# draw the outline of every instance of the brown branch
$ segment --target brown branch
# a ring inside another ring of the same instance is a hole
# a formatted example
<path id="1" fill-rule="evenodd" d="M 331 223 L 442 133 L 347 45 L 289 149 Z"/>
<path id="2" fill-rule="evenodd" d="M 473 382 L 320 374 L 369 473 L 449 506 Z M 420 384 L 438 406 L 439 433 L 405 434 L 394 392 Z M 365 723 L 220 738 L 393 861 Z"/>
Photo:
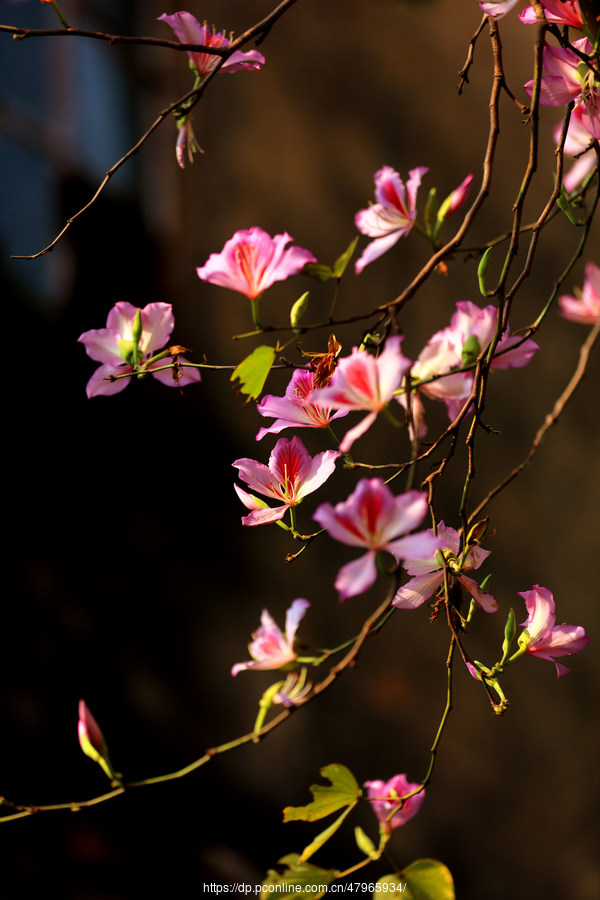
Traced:
<path id="1" fill-rule="evenodd" d="M 99 40 L 116 45 L 120 44 L 153 46 L 166 48 L 178 51 L 196 51 L 226 58 L 231 52 L 229 48 L 221 48 L 199 44 L 183 43 L 178 41 L 151 37 L 118 35 L 75 28 L 45 29 L 28 29 L 16 26 L 0 25 L 0 33 L 12 34 L 14 40 L 18 41 L 38 37 L 59 37 L 63 36 L 76 37 L 82 37 Z"/>

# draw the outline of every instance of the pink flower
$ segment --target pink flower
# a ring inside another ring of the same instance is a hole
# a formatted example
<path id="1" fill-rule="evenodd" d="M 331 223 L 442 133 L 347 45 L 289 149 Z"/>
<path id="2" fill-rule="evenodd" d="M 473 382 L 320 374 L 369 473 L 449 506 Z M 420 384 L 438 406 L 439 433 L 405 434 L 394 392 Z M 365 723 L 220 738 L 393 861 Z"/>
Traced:
<path id="1" fill-rule="evenodd" d="M 223 33 L 209 30 L 206 21 L 202 26 L 190 12 L 181 11 L 170 15 L 164 14 L 158 17 L 158 21 L 163 21 L 170 26 L 180 42 L 186 44 L 196 44 L 224 50 L 231 44 L 231 38 L 226 37 Z M 228 57 L 219 70 L 230 73 L 244 69 L 249 70 L 258 70 L 265 62 L 264 56 L 254 49 L 246 52 L 236 51 Z M 221 56 L 199 51 L 187 51 L 191 61 L 200 76 L 205 77 L 219 64 Z"/>
<path id="2" fill-rule="evenodd" d="M 277 433 L 286 428 L 295 427 L 323 428 L 328 426 L 331 420 L 347 415 L 347 410 L 341 410 L 332 414 L 332 410 L 328 407 L 311 402 L 308 398 L 313 389 L 315 373 L 304 369 L 295 369 L 283 397 L 278 397 L 267 394 L 257 406 L 257 410 L 261 416 L 277 418 L 275 422 L 268 427 L 261 428 L 255 438 L 260 441 L 267 433 Z"/>
<path id="3" fill-rule="evenodd" d="M 174 320 L 171 304 L 160 302 L 150 303 L 140 310 L 129 303 L 120 301 L 109 311 L 106 328 L 86 331 L 77 340 L 84 344 L 88 356 L 102 364 L 91 377 L 86 388 L 88 398 L 99 395 L 112 395 L 124 390 L 131 379 L 122 377 L 115 381 L 109 379 L 129 373 L 147 371 L 164 384 L 177 387 L 200 381 L 200 374 L 197 368 L 184 367 L 178 380 L 173 377 L 174 370 L 169 369 L 153 372 L 154 368 L 168 364 L 166 358 L 153 362 L 148 362 L 168 341 L 174 326 Z"/>
<path id="4" fill-rule="evenodd" d="M 403 825 L 418 813 L 425 798 L 425 793 L 424 789 L 410 797 L 402 804 L 402 798 L 421 787 L 419 783 L 409 783 L 405 774 L 398 774 L 388 781 L 374 780 L 365 782 L 364 786 L 368 792 L 368 796 L 378 820 L 384 825 L 387 832 Z"/>
<path id="5" fill-rule="evenodd" d="M 581 124 L 593 137 L 600 138 L 600 92 L 594 80 L 593 71 L 585 65 L 577 54 L 569 48 L 559 48 L 546 44 L 543 51 L 543 67 L 545 73 L 541 79 L 540 92 L 540 103 L 545 106 L 562 106 L 573 100 L 583 104 L 584 109 L 581 116 Z M 584 54 L 592 55 L 594 50 L 591 43 L 586 37 L 573 42 L 572 46 Z M 533 79 L 523 85 L 530 98 L 533 92 Z"/>
<path id="6" fill-rule="evenodd" d="M 297 655 L 293 649 L 295 635 L 299 624 L 310 604 L 306 599 L 295 599 L 287 611 L 286 618 L 285 637 L 266 609 L 262 611 L 260 627 L 252 635 L 253 641 L 247 646 L 253 661 L 235 664 L 230 673 L 234 676 L 244 669 L 268 670 L 280 668 L 294 661 Z"/>
<path id="7" fill-rule="evenodd" d="M 560 314 L 565 318 L 578 323 L 594 325 L 600 321 L 600 268 L 590 261 L 585 267 L 585 280 L 580 300 L 568 295 L 564 295 L 559 298 Z"/>
<path id="8" fill-rule="evenodd" d="M 248 484 L 250 488 L 265 496 L 281 501 L 283 505 L 274 508 L 268 507 L 256 498 L 235 485 L 235 489 L 242 503 L 253 512 L 242 518 L 242 524 L 251 526 L 275 522 L 282 518 L 288 509 L 297 505 L 306 495 L 315 491 L 328 479 L 335 469 L 335 463 L 341 452 L 329 450 L 319 453 L 313 459 L 297 436 L 290 439 L 284 438 L 277 441 L 269 460 L 268 466 L 247 458 L 236 460 L 232 465 L 239 470 L 240 478 Z"/>
<path id="9" fill-rule="evenodd" d="M 451 573 L 456 577 L 470 596 L 474 598 L 480 607 L 490 614 L 498 610 L 498 605 L 493 595 L 483 592 L 474 580 L 463 573 L 478 568 L 490 554 L 476 545 L 470 547 L 466 554 L 460 554 L 460 538 L 458 532 L 440 522 L 437 532 L 439 543 L 437 551 L 429 558 L 405 559 L 403 566 L 413 578 L 399 589 L 391 603 L 399 609 L 414 609 L 420 606 L 435 593 L 444 582 L 444 567 L 439 557 L 440 553 L 445 556 Z M 433 531 L 429 529 L 428 534 L 433 535 Z"/>
<path id="10" fill-rule="evenodd" d="M 347 432 L 340 445 L 340 451 L 345 452 L 349 451 L 354 441 L 368 430 L 378 415 L 390 402 L 401 385 L 403 377 L 410 367 L 411 363 L 401 352 L 402 336 L 393 336 L 387 339 L 384 350 L 377 358 L 366 351 L 354 347 L 351 356 L 340 359 L 337 367 L 329 384 L 312 392 L 309 398 L 311 403 L 342 410 L 366 410 L 370 413 L 356 426 Z"/>
<path id="11" fill-rule="evenodd" d="M 408 234 L 413 227 L 416 217 L 416 199 L 422 176 L 428 171 L 428 167 L 419 167 L 409 171 L 409 179 L 405 186 L 397 172 L 390 167 L 386 166 L 376 172 L 374 177 L 376 203 L 358 212 L 355 217 L 355 225 L 361 233 L 377 239 L 369 244 L 355 265 L 355 274 L 360 274 L 366 265 L 378 258 L 395 244 L 399 238 Z"/>
<path id="12" fill-rule="evenodd" d="M 573 109 L 564 146 L 564 153 L 571 156 L 578 157 L 569 171 L 563 178 L 563 182 L 565 189 L 568 194 L 572 193 L 597 166 L 597 159 L 592 147 L 593 140 L 588 130 L 582 123 L 582 116 L 585 111 L 584 105 L 580 104 Z M 562 121 L 554 129 L 554 141 L 558 143 L 562 128 Z"/>
<path id="13" fill-rule="evenodd" d="M 258 298 L 262 292 L 276 282 L 284 280 L 302 270 L 307 263 L 317 261 L 310 251 L 296 246 L 286 247 L 293 239 L 286 233 L 276 235 L 272 238 L 258 226 L 246 230 L 237 231 L 226 243 L 221 253 L 211 255 L 203 267 L 197 268 L 197 274 L 200 279 L 244 294 L 252 300 Z"/>
<path id="14" fill-rule="evenodd" d="M 402 537 L 415 529 L 422 521 L 427 511 L 427 500 L 424 494 L 413 490 L 396 497 L 381 479 L 362 479 L 348 498 L 334 507 L 327 503 L 318 507 L 313 517 L 334 539 L 350 546 L 367 548 L 367 553 L 341 568 L 335 582 L 341 601 L 364 592 L 375 582 L 377 575 L 376 558 L 379 551 L 388 551 L 396 560 L 417 557 L 427 558 L 432 555 L 439 545 L 439 540 L 426 531 Z"/>
<path id="15" fill-rule="evenodd" d="M 411 370 L 411 380 L 425 383 L 417 385 L 417 391 L 428 398 L 445 401 L 450 421 L 454 421 L 472 391 L 473 377 L 472 372 L 451 372 L 470 362 L 474 362 L 491 341 L 496 330 L 497 310 L 491 304 L 482 309 L 469 301 L 456 302 L 456 312 L 452 317 L 450 326 L 434 334 L 419 355 Z M 517 336 L 506 333 L 498 343 L 490 367 L 494 369 L 505 369 L 511 367 L 521 367 L 528 364 L 538 347 L 530 338 L 523 341 Z M 413 416 L 417 437 L 423 437 L 427 432 L 422 404 L 416 392 L 411 399 Z M 407 400 L 403 394 L 399 400 L 405 407 Z"/>
<path id="16" fill-rule="evenodd" d="M 583 24 L 580 12 L 576 0 L 543 0 L 542 4 L 544 8 L 545 17 L 548 22 L 568 25 L 573 27 L 582 28 Z M 537 18 L 534 7 L 529 5 L 519 16 L 520 21 L 525 24 L 537 24 Z"/>
<path id="17" fill-rule="evenodd" d="M 500 18 L 507 14 L 516 4 L 519 0 L 480 0 L 479 5 L 483 12 L 493 18 Z"/>
<path id="18" fill-rule="evenodd" d="M 558 678 L 570 671 L 565 666 L 556 662 L 556 657 L 560 657 L 581 651 L 588 645 L 589 639 L 583 627 L 563 624 L 555 627 L 555 605 L 552 593 L 546 588 L 536 585 L 529 591 L 518 593 L 524 598 L 529 616 L 522 624 L 526 630 L 519 638 L 519 646 L 525 649 L 527 653 L 555 663 Z"/>

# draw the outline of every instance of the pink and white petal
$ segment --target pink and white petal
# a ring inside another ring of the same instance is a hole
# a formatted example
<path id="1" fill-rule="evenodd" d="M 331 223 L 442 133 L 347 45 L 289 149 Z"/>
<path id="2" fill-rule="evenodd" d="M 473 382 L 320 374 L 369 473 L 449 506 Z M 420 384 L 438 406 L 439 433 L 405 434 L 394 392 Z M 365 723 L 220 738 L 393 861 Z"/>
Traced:
<path id="1" fill-rule="evenodd" d="M 479 5 L 483 12 L 493 18 L 500 18 L 507 14 L 516 4 L 519 0 L 480 0 Z"/>
<path id="2" fill-rule="evenodd" d="M 254 509 L 248 516 L 242 517 L 242 524 L 246 526 L 255 526 L 274 523 L 282 519 L 289 508 L 289 504 L 284 506 L 273 508 L 265 507 L 267 508 Z"/>
<path id="3" fill-rule="evenodd" d="M 565 105 L 578 97 L 581 92 L 581 85 L 576 86 L 570 81 L 561 76 L 544 75 L 542 79 L 540 87 L 540 105 L 552 107 Z M 533 79 L 524 85 L 525 92 L 531 97 L 533 92 Z"/>
<path id="4" fill-rule="evenodd" d="M 271 257 L 264 269 L 260 281 L 261 289 L 264 290 L 274 283 L 285 279 L 300 272 L 306 264 L 317 261 L 315 256 L 309 250 L 295 245 L 287 247 L 294 239 L 287 233 L 275 235 L 272 240 Z"/>
<path id="5" fill-rule="evenodd" d="M 107 328 L 101 329 L 92 329 L 81 334 L 77 341 L 84 345 L 87 355 L 95 361 L 106 364 L 110 364 L 114 367 L 120 365 L 123 361 L 120 354 L 118 344 L 118 335 L 113 331 Z"/>
<path id="6" fill-rule="evenodd" d="M 583 650 L 588 644 L 590 639 L 582 626 L 577 626 L 565 624 L 553 627 L 551 631 L 543 640 L 540 648 L 545 654 L 546 652 L 552 657 L 558 657 L 571 654 Z M 537 655 L 541 655 L 535 646 L 530 650 Z"/>
<path id="7" fill-rule="evenodd" d="M 108 364 L 100 366 L 93 374 L 86 385 L 86 393 L 88 398 L 101 395 L 108 396 L 116 394 L 125 389 L 131 380 L 130 378 L 118 378 L 118 380 L 110 380 L 110 376 L 114 376 L 123 375 L 129 372 L 133 372 L 132 366 L 126 366 L 116 367 Z"/>
<path id="8" fill-rule="evenodd" d="M 366 247 L 361 256 L 355 264 L 355 272 L 358 276 L 366 266 L 378 258 L 386 252 L 396 243 L 397 243 L 403 232 L 396 230 L 386 236 L 374 240 Z"/>
<path id="9" fill-rule="evenodd" d="M 282 499 L 282 492 L 280 487 L 269 467 L 257 461 L 247 458 L 243 458 L 235 461 L 232 466 L 238 469 L 240 478 L 252 489 L 260 493 L 275 499 Z"/>
<path id="10" fill-rule="evenodd" d="M 107 328 L 123 339 L 132 340 L 132 332 L 133 322 L 138 309 L 130 303 L 125 301 L 119 301 L 110 309 L 107 319 Z"/>
<path id="11" fill-rule="evenodd" d="M 340 444 L 340 451 L 347 454 L 355 441 L 367 431 L 375 421 L 377 417 L 378 412 L 372 412 L 363 419 L 362 419 L 360 423 L 346 433 Z"/>
<path id="12" fill-rule="evenodd" d="M 201 377 L 200 370 L 193 366 L 186 366 L 184 364 L 180 370 L 181 375 L 177 380 L 173 376 L 174 368 L 166 369 L 162 368 L 157 372 L 153 372 L 154 367 L 161 367 L 169 363 L 169 359 L 165 360 L 160 360 L 148 366 L 148 371 L 159 381 L 169 387 L 183 387 L 192 383 L 197 383 L 201 381 Z"/>
<path id="13" fill-rule="evenodd" d="M 440 572 L 419 575 L 413 578 L 398 590 L 392 602 L 392 606 L 403 609 L 415 609 L 422 605 L 426 600 L 433 596 L 443 581 L 443 573 Z"/>
<path id="14" fill-rule="evenodd" d="M 221 71 L 231 73 L 243 70 L 259 70 L 261 66 L 265 64 L 265 58 L 261 53 L 256 50 L 248 51 L 235 51 L 221 67 Z"/>
<path id="15" fill-rule="evenodd" d="M 433 535 L 429 530 L 404 537 L 386 544 L 385 549 L 389 551 L 397 561 L 402 560 L 410 560 L 411 564 L 416 559 L 431 560 L 432 555 L 442 546 L 440 538 Z"/>
<path id="16" fill-rule="evenodd" d="M 524 342 L 518 335 L 505 336 L 498 344 L 495 353 L 491 363 L 491 368 L 499 370 L 522 367 L 528 364 L 539 347 L 533 340 L 527 338 Z"/>
<path id="17" fill-rule="evenodd" d="M 481 590 L 480 586 L 472 579 L 462 574 L 458 579 L 470 595 L 485 612 L 490 613 L 496 612 L 498 608 L 498 603 L 492 595 Z"/>
<path id="18" fill-rule="evenodd" d="M 411 211 L 415 209 L 418 190 L 423 176 L 429 171 L 428 167 L 421 166 L 409 171 L 409 178 L 406 184 L 406 187 L 409 199 L 409 206 Z"/>
<path id="19" fill-rule="evenodd" d="M 374 550 L 369 552 L 342 567 L 339 571 L 335 583 L 335 587 L 339 594 L 340 603 L 351 597 L 358 595 L 364 592 L 375 582 L 377 577 L 376 555 Z"/>
<path id="20" fill-rule="evenodd" d="M 551 591 L 538 585 L 534 585 L 530 591 L 517 593 L 524 599 L 528 613 L 528 617 L 521 625 L 527 629 L 532 643 L 539 641 L 553 628 L 555 621 L 555 603 Z"/>
<path id="21" fill-rule="evenodd" d="M 334 472 L 337 460 L 342 453 L 339 451 L 327 450 L 316 455 L 311 461 L 309 469 L 304 473 L 302 484 L 298 486 L 297 496 L 299 500 L 318 489 Z"/>
<path id="22" fill-rule="evenodd" d="M 394 392 L 401 386 L 404 376 L 413 363 L 402 354 L 401 347 L 403 336 L 395 335 L 387 339 L 384 349 L 376 360 L 378 387 L 379 396 L 382 401 L 387 402 L 392 399 Z"/>
<path id="23" fill-rule="evenodd" d="M 286 624 L 285 629 L 286 639 L 289 646 L 293 647 L 294 638 L 299 624 L 301 620 L 310 606 L 310 602 L 305 599 L 295 599 L 286 612 Z"/>
<path id="24" fill-rule="evenodd" d="M 382 544 L 386 544 L 396 536 L 409 533 L 421 524 L 427 511 L 427 498 L 423 492 L 416 490 L 411 490 L 393 498 L 393 502 L 379 514 L 379 526 L 378 531 Z M 389 489 L 384 484 L 385 492 L 389 494 Z M 418 553 L 416 555 L 420 557 L 424 554 Z M 432 548 L 430 555 L 434 552 Z"/>
<path id="25" fill-rule="evenodd" d="M 170 15 L 164 14 L 156 18 L 159 21 L 163 21 L 171 27 L 175 35 L 180 42 L 186 44 L 198 44 L 207 45 L 206 27 L 201 25 L 195 17 L 188 12 L 182 11 Z"/>
<path id="26" fill-rule="evenodd" d="M 140 343 L 140 349 L 143 356 L 154 353 L 160 350 L 167 344 L 174 327 L 174 318 L 171 304 L 160 302 L 148 303 L 141 311 L 143 331 Z"/>
<path id="27" fill-rule="evenodd" d="M 600 310 L 600 267 L 591 261 L 586 264 L 585 271 L 585 279 L 582 293 L 582 297 L 585 301 L 594 305 Z"/>

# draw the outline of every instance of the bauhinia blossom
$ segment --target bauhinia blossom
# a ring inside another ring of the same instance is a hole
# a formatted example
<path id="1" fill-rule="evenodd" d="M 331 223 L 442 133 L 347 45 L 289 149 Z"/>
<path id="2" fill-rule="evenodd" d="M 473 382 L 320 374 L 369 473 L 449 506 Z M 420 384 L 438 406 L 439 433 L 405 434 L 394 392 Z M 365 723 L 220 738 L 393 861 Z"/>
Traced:
<path id="1" fill-rule="evenodd" d="M 556 657 L 566 656 L 583 650 L 589 644 L 589 639 L 583 627 L 564 624 L 555 626 L 555 604 L 552 593 L 546 588 L 536 585 L 529 591 L 518 593 L 524 598 L 529 617 L 522 623 L 525 630 L 518 640 L 520 648 L 529 654 L 555 663 L 558 678 L 567 673 L 569 669 L 556 661 Z"/>
<path id="2" fill-rule="evenodd" d="M 582 62 L 581 58 L 571 48 L 561 48 L 546 44 L 543 50 L 543 65 L 544 73 L 540 85 L 540 104 L 546 106 L 562 106 L 574 100 L 582 105 L 581 123 L 592 137 L 600 139 L 600 88 L 596 82 L 592 69 Z M 586 38 L 581 38 L 572 44 L 579 52 L 589 56 L 593 55 L 592 43 Z M 532 97 L 534 81 L 530 80 L 524 87 L 529 96 Z"/>
<path id="3" fill-rule="evenodd" d="M 454 421 L 472 392 L 473 376 L 471 371 L 452 371 L 475 361 L 491 342 L 496 329 L 497 310 L 492 304 L 482 308 L 469 301 L 458 301 L 449 327 L 435 333 L 429 340 L 411 369 L 411 380 L 417 383 L 417 391 L 411 396 L 411 412 L 417 437 L 423 437 L 427 432 L 424 415 L 424 409 L 419 394 L 445 402 L 450 420 Z M 522 367 L 529 363 L 538 346 L 534 341 L 505 333 L 497 344 L 491 363 L 491 369 L 505 369 L 511 367 Z M 406 406 L 406 399 L 403 394 L 399 400 Z"/>
<path id="4" fill-rule="evenodd" d="M 295 636 L 299 623 L 310 605 L 309 601 L 302 599 L 295 599 L 287 611 L 286 616 L 285 636 L 265 608 L 262 613 L 260 626 L 252 635 L 252 642 L 247 646 L 253 661 L 235 664 L 230 673 L 234 676 L 245 669 L 268 670 L 277 669 L 287 665 L 295 660 L 297 655 L 293 648 Z"/>
<path id="5" fill-rule="evenodd" d="M 226 50 L 233 40 L 224 34 L 209 28 L 206 22 L 201 25 L 195 17 L 188 12 L 182 11 L 171 15 L 165 14 L 158 17 L 158 21 L 163 21 L 171 27 L 177 38 L 182 44 L 197 44 L 222 50 Z M 265 62 L 264 56 L 256 50 L 248 51 L 234 51 L 221 66 L 219 71 L 231 73 L 241 70 L 258 70 Z M 200 51 L 186 51 L 196 71 L 203 78 L 215 69 L 222 57 L 218 55 Z"/>
<path id="6" fill-rule="evenodd" d="M 263 292 L 274 283 L 285 279 L 300 272 L 307 263 L 316 262 L 316 258 L 309 250 L 296 246 L 288 246 L 293 239 L 287 232 L 272 237 L 258 226 L 238 231 L 225 243 L 222 252 L 211 254 L 205 265 L 196 269 L 198 277 L 204 281 L 242 293 L 251 300 L 254 321 L 258 328 L 258 300 Z"/>
<path id="7" fill-rule="evenodd" d="M 567 25 L 572 27 L 583 28 L 583 23 L 580 11 L 576 0 L 542 0 L 542 4 L 547 22 Z M 533 6 L 527 6 L 519 16 L 520 21 L 525 24 L 537 24 L 537 16 Z"/>
<path id="8" fill-rule="evenodd" d="M 90 330 L 82 334 L 78 339 L 85 347 L 87 355 L 102 364 L 94 373 L 88 382 L 86 389 L 88 398 L 100 395 L 112 395 L 124 390 L 131 378 L 120 377 L 132 373 L 142 374 L 147 372 L 168 386 L 180 387 L 201 380 L 198 368 L 187 366 L 179 369 L 163 368 L 159 371 L 152 371 L 168 364 L 169 349 L 175 353 L 183 348 L 175 347 L 166 349 L 160 359 L 151 361 L 167 343 L 174 326 L 174 318 L 171 304 L 160 302 L 150 303 L 140 310 L 129 303 L 120 301 L 109 311 L 106 328 Z"/>
<path id="9" fill-rule="evenodd" d="M 585 269 L 585 279 L 580 299 L 567 295 L 559 297 L 560 314 L 565 318 L 578 323 L 594 325 L 600 322 L 600 268 L 592 262 L 588 262 Z"/>
<path id="10" fill-rule="evenodd" d="M 314 386 L 315 375 L 313 371 L 302 369 L 295 369 L 283 397 L 266 395 L 257 406 L 257 411 L 263 416 L 277 419 L 272 425 L 260 429 L 256 436 L 256 440 L 261 440 L 266 434 L 279 432 L 286 428 L 295 427 L 323 428 L 328 426 L 331 420 L 347 415 L 348 410 L 339 410 L 334 413 L 330 407 L 312 402 L 309 398 Z"/>
<path id="11" fill-rule="evenodd" d="M 427 512 L 427 499 L 423 493 L 413 490 L 396 497 L 381 479 L 362 479 L 348 499 L 333 506 L 327 503 L 318 507 L 313 517 L 334 539 L 348 545 L 368 549 L 366 553 L 339 570 L 335 583 L 341 601 L 364 592 L 375 582 L 377 575 L 377 553 L 387 550 L 397 561 L 407 558 L 428 558 L 435 552 L 440 542 L 429 532 L 409 533 L 420 525 Z"/>
<path id="12" fill-rule="evenodd" d="M 445 558 L 452 578 L 456 578 L 459 582 L 482 609 L 489 613 L 497 612 L 498 604 L 491 594 L 485 593 L 473 579 L 465 575 L 465 571 L 478 569 L 490 553 L 475 544 L 468 548 L 466 553 L 460 553 L 460 536 L 456 530 L 440 522 L 437 531 L 439 542 L 439 549 L 427 559 L 405 559 L 403 565 L 407 572 L 414 577 L 399 589 L 391 603 L 399 609 L 414 609 L 420 606 L 440 588 L 444 581 L 444 565 L 442 557 Z M 428 531 L 433 536 L 433 530 Z"/>
<path id="13" fill-rule="evenodd" d="M 356 426 L 347 432 L 340 445 L 341 452 L 348 452 L 355 440 L 367 431 L 377 417 L 388 405 L 400 387 L 404 376 L 411 366 L 411 361 L 401 353 L 402 336 L 393 336 L 387 339 L 383 350 L 377 358 L 365 350 L 354 347 L 351 356 L 340 359 L 330 382 L 326 387 L 315 390 L 309 397 L 310 402 L 336 409 L 350 411 L 368 411 L 368 415 Z"/>
<path id="14" fill-rule="evenodd" d="M 576 157 L 575 162 L 564 176 L 562 182 L 568 194 L 572 193 L 597 167 L 597 158 L 593 148 L 593 140 L 588 130 L 582 123 L 582 118 L 585 108 L 580 104 L 574 108 L 571 114 L 568 130 L 564 145 L 564 153 L 570 156 Z M 554 141 L 558 143 L 562 129 L 562 122 L 558 122 L 554 131 Z"/>
<path id="15" fill-rule="evenodd" d="M 418 167 L 409 171 L 409 178 L 405 185 L 396 171 L 389 166 L 385 166 L 376 172 L 374 177 L 376 203 L 358 212 L 355 217 L 355 225 L 361 233 L 375 239 L 367 247 L 355 265 L 356 274 L 360 274 L 364 267 L 382 255 L 396 243 L 400 237 L 407 235 L 414 225 L 417 213 L 416 208 L 417 193 L 423 175 L 428 171 L 428 167 Z"/>
<path id="16" fill-rule="evenodd" d="M 364 786 L 367 790 L 367 794 L 377 818 L 382 824 L 387 832 L 403 825 L 418 813 L 425 798 L 425 790 L 423 789 L 409 797 L 402 803 L 402 798 L 422 787 L 419 783 L 409 783 L 405 774 L 398 774 L 386 782 L 379 780 L 365 781 Z"/>
<path id="17" fill-rule="evenodd" d="M 333 473 L 337 459 L 340 455 L 339 451 L 328 450 L 311 457 L 298 437 L 282 438 L 278 440 L 269 459 L 268 465 L 246 458 L 236 460 L 232 465 L 239 470 L 240 477 L 253 490 L 264 496 L 280 501 L 283 504 L 274 508 L 268 506 L 262 501 L 235 485 L 235 489 L 242 503 L 251 511 L 249 515 L 242 518 L 242 524 L 250 526 L 271 523 L 280 520 L 289 509 L 299 504 L 306 495 L 318 489 Z"/>

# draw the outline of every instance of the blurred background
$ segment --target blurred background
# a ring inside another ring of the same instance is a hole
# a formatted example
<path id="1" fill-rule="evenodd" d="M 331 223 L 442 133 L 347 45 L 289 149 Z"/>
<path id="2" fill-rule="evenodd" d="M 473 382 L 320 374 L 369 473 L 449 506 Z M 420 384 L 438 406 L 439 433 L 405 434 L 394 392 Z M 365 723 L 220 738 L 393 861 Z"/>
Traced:
<path id="1" fill-rule="evenodd" d="M 146 379 L 114 397 L 87 400 L 84 387 L 95 366 L 76 339 L 83 331 L 102 327 L 115 301 L 173 303 L 176 321 L 173 339 L 214 363 L 235 364 L 241 352 L 230 336 L 252 328 L 246 298 L 200 282 L 194 271 L 238 229 L 258 225 L 273 234 L 285 231 L 330 264 L 355 236 L 354 214 L 373 198 L 373 173 L 385 164 L 401 172 L 426 164 L 421 205 L 432 185 L 443 198 L 472 171 L 480 184 L 492 63 L 485 32 L 477 46 L 469 85 L 457 95 L 458 73 L 481 15 L 475 1 L 300 0 L 259 47 L 268 60 L 263 70 L 216 78 L 193 117 L 203 154 L 182 172 L 175 163 L 175 122 L 166 121 L 50 254 L 31 262 L 9 257 L 39 251 L 91 196 L 105 172 L 131 147 L 162 109 L 192 86 L 186 55 L 158 48 L 115 46 L 67 37 L 20 41 L 1 34 L 0 73 L 0 274 L 6 320 L 4 478 L 6 584 L 2 606 L 0 793 L 18 804 L 81 800 L 106 790 L 104 775 L 78 749 L 77 700 L 84 697 L 105 732 L 115 767 L 133 780 L 181 768 L 211 747 L 252 730 L 259 697 L 275 676 L 245 672 L 232 681 L 230 667 L 247 658 L 247 643 L 265 606 L 282 626 L 286 608 L 299 595 L 312 602 L 300 632 L 308 647 L 329 647 L 351 637 L 380 600 L 382 585 L 340 607 L 332 586 L 337 568 L 353 554 L 323 539 L 289 566 L 284 532 L 242 529 L 231 461 L 243 456 L 266 460 L 275 440 L 254 441 L 261 419 L 221 374 L 208 372 L 181 395 Z M 457 666 L 455 704 L 422 813 L 394 835 L 390 850 L 398 866 L 431 856 L 450 866 L 460 900 L 561 896 L 567 900 L 595 900 L 600 894 L 597 854 L 598 748 L 598 359 L 527 471 L 494 502 L 486 568 L 502 611 L 478 619 L 466 645 L 475 658 L 496 660 L 506 613 L 514 605 L 518 623 L 527 615 L 518 593 L 538 582 L 554 591 L 559 621 L 584 625 L 593 640 L 587 651 L 569 660 L 571 674 L 557 681 L 554 666 L 527 657 L 502 679 L 511 704 L 504 718 L 494 718 L 482 689 Z M 258 883 L 279 858 L 310 843 L 315 826 L 280 823 L 283 806 L 306 804 L 321 765 L 343 762 L 361 782 L 405 772 L 413 782 L 423 777 L 445 700 L 447 629 L 421 611 L 396 614 L 331 691 L 301 711 L 261 744 L 228 753 L 183 781 L 136 792 L 90 811 L 42 815 L 3 825 L 0 843 L 0 899 L 124 900 L 202 891 L 205 881 Z M 486 410 L 486 422 L 501 433 L 479 437 L 474 504 L 525 455 L 536 431 L 570 377 L 587 330 L 551 312 L 539 337 L 541 347 L 528 369 L 495 373 Z M 474 248 L 506 230 L 528 153 L 528 131 L 516 106 L 503 97 L 498 158 L 491 195 L 467 241 Z M 450 262 L 450 278 L 434 275 L 401 314 L 405 353 L 415 359 L 430 335 L 447 324 L 458 300 L 478 301 L 474 263 L 462 254 Z M 428 257 L 426 244 L 414 233 L 357 278 L 350 271 L 342 286 L 338 315 L 358 314 L 396 296 Z M 70 24 L 116 33 L 172 37 L 158 16 L 178 9 L 162 1 L 63 0 L 60 7 Z M 531 277 L 519 294 L 512 313 L 512 330 L 533 322 L 580 237 L 561 216 L 544 231 Z M 523 101 L 535 34 L 512 14 L 501 22 L 508 84 Z M 326 317 L 332 289 L 300 278 L 272 287 L 262 304 L 265 321 L 285 321 L 292 300 L 310 288 L 309 318 Z M 242 31 L 271 10 L 269 0 L 207 0 L 189 11 L 220 29 Z M 524 219 L 535 220 L 552 188 L 554 110 L 542 112 L 542 156 Z M 361 459 L 381 463 L 405 455 L 404 438 L 380 423 L 359 445 Z M 1 23 L 55 28 L 56 20 L 46 3 L 0 1 Z M 440 512 L 453 526 L 466 463 L 459 449 L 436 496 Z M 313 859 L 324 868 L 350 866 L 359 859 L 350 826 Z M 343 500 L 355 479 L 341 470 L 317 499 Z M 584 264 L 598 245 L 598 227 L 564 289 L 582 284 Z M 346 354 L 360 337 L 360 327 L 335 329 Z M 352 821 L 376 835 L 376 821 L 365 803 Z M 325 350 L 327 332 L 302 338 L 304 350 Z M 311 453 L 324 449 L 320 434 L 299 433 Z M 428 405 L 431 434 L 444 423 L 445 412 Z M 301 528 L 311 530 L 312 500 L 299 509 Z M 385 861 L 364 871 L 368 881 L 392 870 Z M 273 375 L 268 392 L 282 394 L 288 375 Z"/>

